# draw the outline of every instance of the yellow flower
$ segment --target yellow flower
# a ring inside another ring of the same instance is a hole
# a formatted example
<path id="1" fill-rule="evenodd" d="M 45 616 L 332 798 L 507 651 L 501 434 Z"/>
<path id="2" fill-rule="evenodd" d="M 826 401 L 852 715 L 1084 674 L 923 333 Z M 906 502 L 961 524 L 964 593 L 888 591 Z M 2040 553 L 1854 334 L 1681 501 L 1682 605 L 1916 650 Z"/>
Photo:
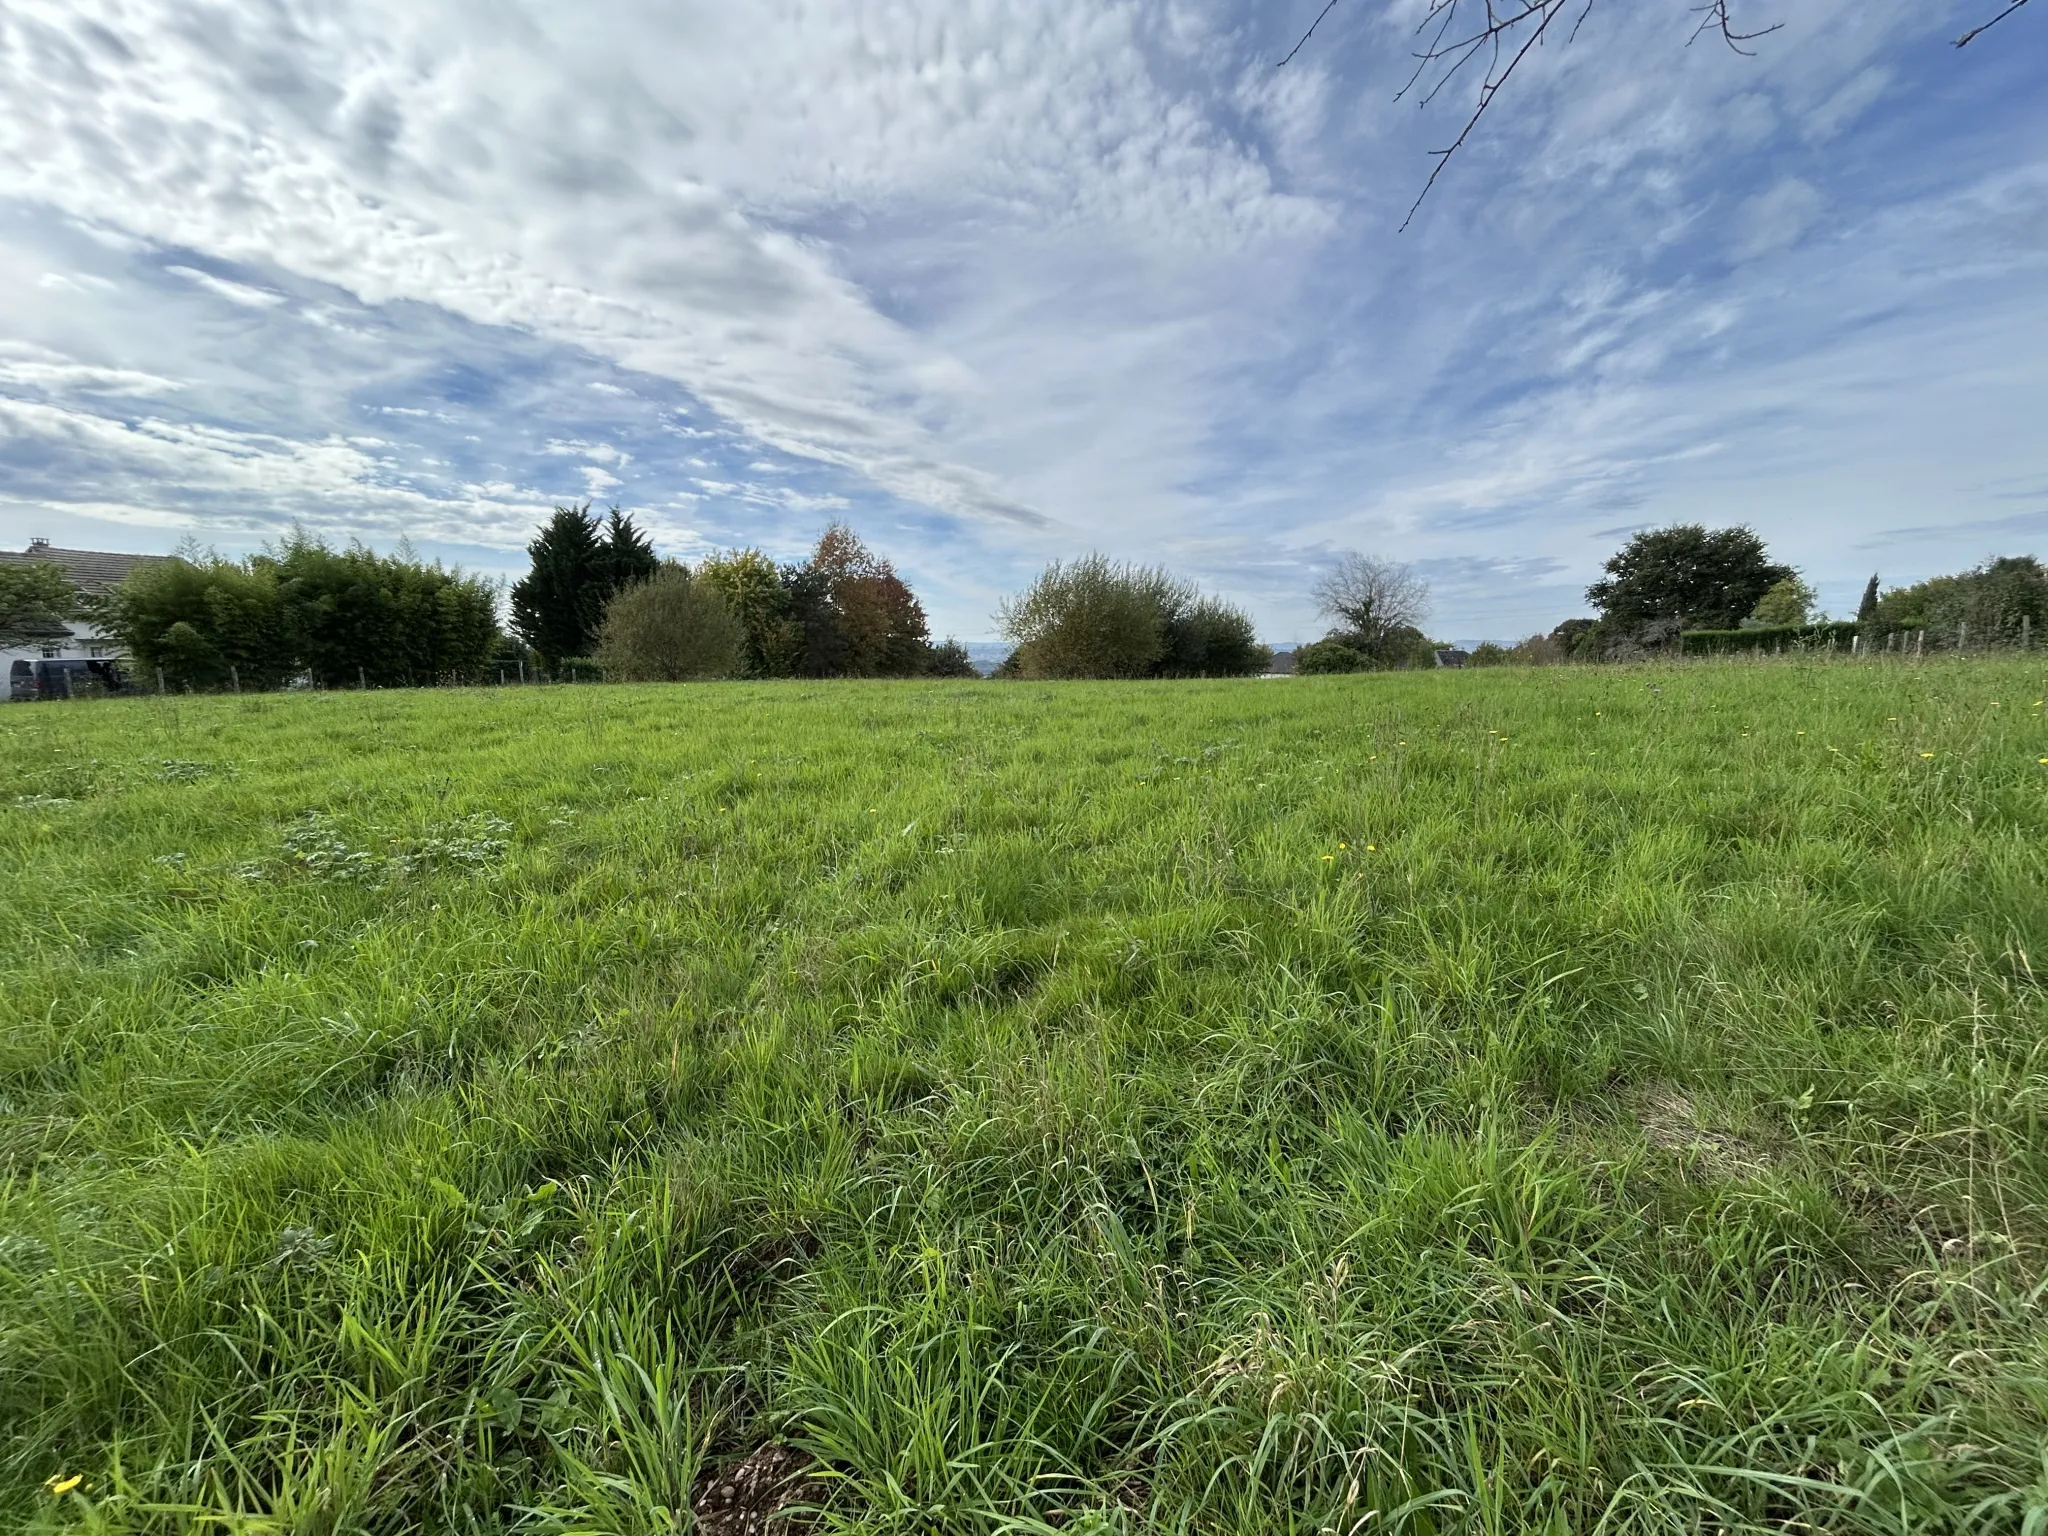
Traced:
<path id="1" fill-rule="evenodd" d="M 2043 757 L 2038 760 L 2041 764 L 2048 765 L 2048 757 Z"/>
<path id="2" fill-rule="evenodd" d="M 46 1481 L 45 1488 L 54 1496 L 62 1496 L 71 1492 L 80 1486 L 83 1480 L 81 1474 L 74 1474 L 68 1477 L 54 1475 Z"/>
<path id="3" fill-rule="evenodd" d="M 1936 754 L 1932 752 L 1924 752 L 1920 754 L 1922 759 L 1932 759 Z"/>
<path id="4" fill-rule="evenodd" d="M 1325 855 L 1321 857 L 1323 862 L 1330 862 L 1334 860 L 1334 855 Z"/>
<path id="5" fill-rule="evenodd" d="M 1367 847 L 1367 851 L 1377 851 L 1377 846 L 1368 844 Z M 2043 759 L 2044 762 L 2048 762 L 2048 759 Z"/>
<path id="6" fill-rule="evenodd" d="M 1340 850 L 1344 850 L 1348 849 L 1348 844 L 1340 841 L 1339 848 Z"/>

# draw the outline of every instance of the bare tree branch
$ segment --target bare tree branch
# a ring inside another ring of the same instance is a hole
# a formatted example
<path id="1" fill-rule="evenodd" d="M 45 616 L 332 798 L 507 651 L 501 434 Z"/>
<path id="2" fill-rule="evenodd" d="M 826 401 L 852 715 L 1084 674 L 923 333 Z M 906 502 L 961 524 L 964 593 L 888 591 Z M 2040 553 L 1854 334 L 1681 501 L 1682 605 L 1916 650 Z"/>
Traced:
<path id="1" fill-rule="evenodd" d="M 1961 49 L 1972 40 L 2026 4 L 2028 0 L 2010 0 L 2005 8 L 1989 20 L 1969 30 L 1956 40 L 1954 46 Z"/>
<path id="2" fill-rule="evenodd" d="M 1466 145 L 1496 97 L 1531 51 L 1543 43 L 1563 14 L 1577 6 L 1577 13 L 1565 41 L 1575 39 L 1596 0 L 1432 0 L 1415 34 L 1423 41 L 1415 54 L 1416 68 L 1394 99 L 1399 101 L 1422 86 L 1417 105 L 1426 107 L 1477 60 L 1479 81 L 1473 107 L 1453 141 L 1445 148 L 1428 152 L 1436 163 L 1399 228 L 1405 230 L 1451 160 Z M 1701 19 L 1687 43 L 1715 34 L 1735 53 L 1753 57 L 1754 50 L 1744 46 L 1783 28 L 1782 21 L 1750 31 L 1741 31 L 1731 11 L 1734 0 L 1708 0 L 1694 8 Z M 2008 0 L 2003 10 L 1955 40 L 1959 49 L 2029 2 Z M 1328 0 L 1314 21 L 1277 65 L 1284 66 L 1296 57 L 1339 0 Z"/>

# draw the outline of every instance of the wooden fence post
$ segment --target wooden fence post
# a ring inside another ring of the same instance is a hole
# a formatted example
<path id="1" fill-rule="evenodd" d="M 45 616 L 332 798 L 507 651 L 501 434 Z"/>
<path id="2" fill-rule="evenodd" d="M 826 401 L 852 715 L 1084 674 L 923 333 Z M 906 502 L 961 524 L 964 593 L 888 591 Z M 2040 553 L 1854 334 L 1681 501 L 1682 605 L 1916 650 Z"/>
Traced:
<path id="1" fill-rule="evenodd" d="M 231 663 L 230 670 L 232 691 L 238 695 L 241 691 L 239 681 L 238 667 Z"/>
<path id="2" fill-rule="evenodd" d="M 358 669 L 359 679 L 359 691 L 367 691 L 366 673 L 365 669 L 360 665 Z"/>
<path id="3" fill-rule="evenodd" d="M 2022 615 L 2021 650 L 2026 651 L 2030 649 L 2031 615 Z"/>
<path id="4" fill-rule="evenodd" d="M 158 694 L 162 696 L 166 692 L 164 671 L 162 667 L 158 665 L 155 669 L 155 674 Z"/>

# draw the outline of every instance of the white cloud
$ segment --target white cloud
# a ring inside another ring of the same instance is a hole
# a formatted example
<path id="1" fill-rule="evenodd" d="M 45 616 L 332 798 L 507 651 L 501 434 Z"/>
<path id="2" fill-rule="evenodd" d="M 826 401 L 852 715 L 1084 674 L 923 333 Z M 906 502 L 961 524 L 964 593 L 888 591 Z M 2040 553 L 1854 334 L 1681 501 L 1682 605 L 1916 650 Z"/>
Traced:
<path id="1" fill-rule="evenodd" d="M 229 280 L 184 265 L 170 265 L 165 270 L 244 308 L 263 309 L 274 307 L 285 302 L 285 296 L 277 292 Z"/>
<path id="2" fill-rule="evenodd" d="M 1826 203 L 1821 193 L 1805 181 L 1789 177 L 1744 202 L 1739 213 L 1735 256 L 1745 260 L 1776 252 L 1795 243 L 1820 219 Z"/>

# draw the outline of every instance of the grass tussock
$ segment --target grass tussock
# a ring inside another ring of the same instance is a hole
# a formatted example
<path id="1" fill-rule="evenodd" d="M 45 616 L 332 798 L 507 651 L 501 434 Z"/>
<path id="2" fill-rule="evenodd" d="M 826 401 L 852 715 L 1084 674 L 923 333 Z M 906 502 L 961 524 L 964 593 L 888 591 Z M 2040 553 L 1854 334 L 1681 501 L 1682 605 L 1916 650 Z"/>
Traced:
<path id="1" fill-rule="evenodd" d="M 844 684 L 141 700 L 0 715 L 0 1508 L 10 1529 L 113 1533 L 1202 1532 L 2038 1532 L 2048 1527 L 2048 1004 L 2048 675 L 2014 660 L 1889 668 L 1815 664 L 1124 686 Z"/>

